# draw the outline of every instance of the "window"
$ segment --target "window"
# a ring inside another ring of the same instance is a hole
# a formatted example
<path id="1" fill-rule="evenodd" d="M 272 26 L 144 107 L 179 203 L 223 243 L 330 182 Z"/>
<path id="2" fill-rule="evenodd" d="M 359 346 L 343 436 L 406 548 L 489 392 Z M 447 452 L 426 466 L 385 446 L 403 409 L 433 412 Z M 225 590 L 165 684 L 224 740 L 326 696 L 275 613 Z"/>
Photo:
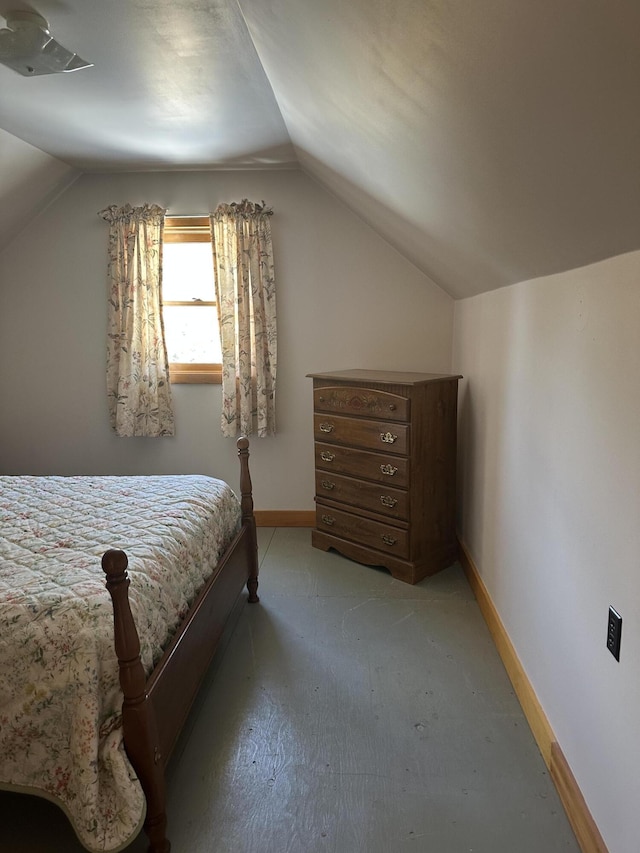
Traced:
<path id="1" fill-rule="evenodd" d="M 163 247 L 163 318 L 171 383 L 221 383 L 221 351 L 214 281 L 210 224 L 208 216 L 190 216 L 178 217 L 166 216 L 165 221 Z"/>

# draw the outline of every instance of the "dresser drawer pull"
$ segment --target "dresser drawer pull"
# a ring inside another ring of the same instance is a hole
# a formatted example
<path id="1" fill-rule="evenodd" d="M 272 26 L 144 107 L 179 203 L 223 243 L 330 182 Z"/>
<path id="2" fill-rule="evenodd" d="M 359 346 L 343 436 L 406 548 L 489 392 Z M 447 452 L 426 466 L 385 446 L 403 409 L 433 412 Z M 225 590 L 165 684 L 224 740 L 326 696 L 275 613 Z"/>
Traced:
<path id="1" fill-rule="evenodd" d="M 398 500 L 391 496 L 381 495 L 380 500 L 381 504 L 387 507 L 391 508 L 395 507 L 398 502 Z"/>
<path id="2" fill-rule="evenodd" d="M 328 490 L 332 490 L 334 489 L 336 484 L 333 482 L 327 480 L 323 480 L 322 482 L 321 480 L 321 485 L 324 489 Z"/>
<path id="3" fill-rule="evenodd" d="M 334 424 L 325 422 L 319 424 L 319 428 L 321 432 L 327 433 L 331 433 L 334 429 Z"/>
<path id="4" fill-rule="evenodd" d="M 392 546 L 396 544 L 398 540 L 394 537 L 388 534 L 382 534 L 381 537 L 383 541 L 386 545 Z"/>
<path id="5" fill-rule="evenodd" d="M 381 464 L 380 469 L 382 474 L 390 476 L 394 476 L 398 470 L 397 467 L 390 464 Z"/>
<path id="6" fill-rule="evenodd" d="M 335 523 L 335 518 L 331 516 L 324 514 L 321 517 L 322 520 L 326 525 L 331 526 Z"/>
<path id="7" fill-rule="evenodd" d="M 320 455 L 322 461 L 328 462 L 332 462 L 335 458 L 335 454 L 331 453 L 327 451 L 322 451 Z"/>
<path id="8" fill-rule="evenodd" d="M 393 434 L 390 431 L 385 433 L 381 433 L 380 436 L 381 441 L 385 443 L 392 444 L 398 439 L 398 436 Z"/>

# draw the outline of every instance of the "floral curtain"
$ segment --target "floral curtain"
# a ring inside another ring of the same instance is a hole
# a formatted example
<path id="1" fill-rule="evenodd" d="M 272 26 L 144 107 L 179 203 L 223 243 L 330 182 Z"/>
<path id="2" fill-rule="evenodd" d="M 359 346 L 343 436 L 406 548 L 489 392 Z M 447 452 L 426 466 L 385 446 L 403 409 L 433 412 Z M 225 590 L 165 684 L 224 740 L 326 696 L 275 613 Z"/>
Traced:
<path id="1" fill-rule="evenodd" d="M 213 256 L 222 350 L 222 434 L 228 436 L 256 434 L 261 438 L 275 433 L 275 398 L 277 354 L 275 283 L 270 218 L 273 210 L 244 199 L 241 203 L 220 204 L 211 217 Z"/>
<path id="2" fill-rule="evenodd" d="M 111 206 L 99 213 L 109 223 L 108 262 L 109 295 L 108 306 L 107 382 L 110 424 L 118 436 L 163 436 L 175 434 L 168 365 L 163 329 L 161 295 L 162 263 L 162 240 L 165 210 L 158 205 L 146 205 L 134 208 L 129 205 L 122 207 Z"/>

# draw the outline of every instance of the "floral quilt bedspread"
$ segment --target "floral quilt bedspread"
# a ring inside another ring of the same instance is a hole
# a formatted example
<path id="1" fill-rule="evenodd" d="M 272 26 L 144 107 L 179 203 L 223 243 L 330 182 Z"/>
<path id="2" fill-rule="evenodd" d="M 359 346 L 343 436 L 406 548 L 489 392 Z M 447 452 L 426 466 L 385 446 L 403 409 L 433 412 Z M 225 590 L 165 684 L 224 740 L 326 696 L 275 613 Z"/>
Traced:
<path id="1" fill-rule="evenodd" d="M 113 612 L 100 559 L 107 548 L 121 548 L 128 554 L 131 606 L 140 636 L 143 663 L 148 674 L 197 593 L 240 526 L 240 505 L 232 489 L 221 481 L 202 476 L 151 476 L 147 477 L 0 477 L 0 788 L 25 791 L 52 799 L 66 811 L 82 844 L 92 851 L 113 851 L 125 846 L 139 830 L 145 811 L 144 796 L 124 752 L 120 712 L 122 700 L 113 641 Z"/>

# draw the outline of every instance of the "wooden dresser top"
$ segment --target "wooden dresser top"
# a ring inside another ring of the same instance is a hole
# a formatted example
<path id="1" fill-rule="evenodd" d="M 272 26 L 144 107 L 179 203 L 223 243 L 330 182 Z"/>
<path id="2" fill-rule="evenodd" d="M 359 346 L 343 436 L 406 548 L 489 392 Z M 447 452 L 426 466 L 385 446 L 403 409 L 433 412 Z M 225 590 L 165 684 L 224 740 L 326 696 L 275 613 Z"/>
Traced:
<path id="1" fill-rule="evenodd" d="M 414 372 L 382 371 L 362 369 L 351 369 L 320 373 L 309 373 L 306 377 L 317 379 L 364 383 L 416 385 L 463 378 L 459 375 L 450 375 Z"/>

